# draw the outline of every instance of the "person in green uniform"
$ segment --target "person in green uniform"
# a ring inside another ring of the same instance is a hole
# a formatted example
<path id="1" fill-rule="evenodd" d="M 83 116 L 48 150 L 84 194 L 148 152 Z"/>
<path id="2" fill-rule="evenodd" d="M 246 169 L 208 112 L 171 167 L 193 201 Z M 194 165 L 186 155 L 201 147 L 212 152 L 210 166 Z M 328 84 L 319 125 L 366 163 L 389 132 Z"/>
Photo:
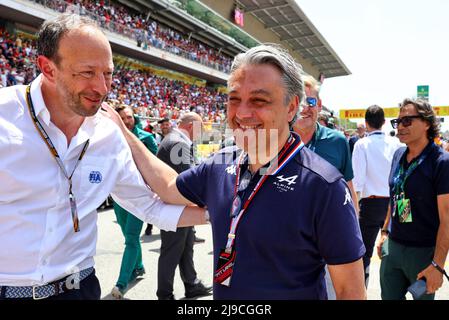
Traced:
<path id="1" fill-rule="evenodd" d="M 112 289 L 111 294 L 114 298 L 121 299 L 125 293 L 129 283 L 133 281 L 139 276 L 143 275 L 145 271 L 142 261 L 142 255 L 140 241 L 139 237 L 143 226 L 143 222 L 133 215 L 121 207 L 116 203 L 114 203 L 114 210 L 118 223 L 125 238 L 125 248 L 122 259 L 119 277 L 114 288 Z M 129 106 L 125 105 L 121 105 L 115 109 L 118 112 L 128 129 L 143 142 L 146 147 L 155 155 L 157 151 L 157 145 L 153 136 L 149 133 L 140 128 L 137 124 L 139 121 L 134 114 L 133 109 Z"/>

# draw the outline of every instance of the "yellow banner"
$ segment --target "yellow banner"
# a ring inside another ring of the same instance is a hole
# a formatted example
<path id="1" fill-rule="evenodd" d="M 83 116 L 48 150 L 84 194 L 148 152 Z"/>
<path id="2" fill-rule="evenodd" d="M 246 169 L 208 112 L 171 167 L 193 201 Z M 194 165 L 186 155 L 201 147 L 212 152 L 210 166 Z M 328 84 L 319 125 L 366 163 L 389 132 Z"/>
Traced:
<path id="1" fill-rule="evenodd" d="M 218 144 L 198 144 L 196 150 L 197 150 L 197 154 L 200 158 L 205 159 L 211 155 L 209 154 L 211 154 L 218 151 L 220 149 L 220 145 Z"/>
<path id="2" fill-rule="evenodd" d="M 343 109 L 341 110 L 340 111 L 340 119 L 348 119 L 365 118 L 365 115 L 366 109 Z M 383 108 L 385 116 L 385 118 L 395 118 L 398 116 L 399 112 L 399 107 L 392 107 L 388 108 Z M 437 116 L 441 117 L 444 116 L 449 116 L 449 106 L 434 106 L 433 108 Z"/>
<path id="3" fill-rule="evenodd" d="M 345 110 L 343 109 L 341 110 L 340 111 L 340 119 L 349 119 L 360 118 L 364 118 L 366 109 L 349 109 Z"/>
<path id="4" fill-rule="evenodd" d="M 437 116 L 449 116 L 449 106 L 435 106 L 433 108 Z"/>
<path id="5" fill-rule="evenodd" d="M 398 116 L 399 112 L 399 107 L 394 107 L 390 108 L 383 108 L 384 112 L 385 118 L 396 118 Z"/>

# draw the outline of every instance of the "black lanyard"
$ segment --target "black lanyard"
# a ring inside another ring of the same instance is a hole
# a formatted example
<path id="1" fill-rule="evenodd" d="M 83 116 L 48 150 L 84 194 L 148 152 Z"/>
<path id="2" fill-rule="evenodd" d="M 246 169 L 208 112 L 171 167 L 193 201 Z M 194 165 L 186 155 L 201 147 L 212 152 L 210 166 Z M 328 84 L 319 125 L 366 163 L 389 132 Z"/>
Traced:
<path id="1" fill-rule="evenodd" d="M 419 157 L 411 162 L 407 169 L 405 171 L 406 154 L 405 152 L 396 171 L 393 181 L 394 185 L 393 189 L 396 197 L 403 195 L 405 190 L 405 184 L 407 179 L 414 171 L 427 157 L 431 150 L 431 146 L 428 146 L 425 151 L 423 151 Z M 435 143 L 431 142 L 432 145 Z"/>
<path id="2" fill-rule="evenodd" d="M 35 126 L 40 135 L 46 144 L 50 152 L 54 158 L 64 175 L 67 179 L 69 183 L 69 198 L 74 230 L 75 232 L 79 232 L 79 221 L 77 211 L 76 200 L 72 191 L 72 177 L 79 163 L 83 157 L 88 147 L 90 139 L 88 139 L 85 143 L 80 154 L 71 174 L 69 176 L 62 161 L 48 134 L 46 132 L 36 115 L 35 112 L 30 92 L 31 84 L 26 88 L 26 95 L 28 108 L 32 119 Z"/>

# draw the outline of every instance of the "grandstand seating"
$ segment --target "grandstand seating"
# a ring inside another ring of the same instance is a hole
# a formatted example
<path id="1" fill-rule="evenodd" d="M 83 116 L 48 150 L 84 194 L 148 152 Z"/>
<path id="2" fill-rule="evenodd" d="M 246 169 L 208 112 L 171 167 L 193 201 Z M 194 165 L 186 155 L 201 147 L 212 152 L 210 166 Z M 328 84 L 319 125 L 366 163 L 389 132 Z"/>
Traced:
<path id="1" fill-rule="evenodd" d="M 139 47 L 148 48 L 146 47 L 151 46 L 164 50 L 229 74 L 232 58 L 221 53 L 205 44 L 200 42 L 181 33 L 150 18 L 146 19 L 139 13 L 116 2 L 111 0 L 90 1 L 84 0 L 29 0 L 60 12 L 73 12 L 82 15 L 86 15 L 99 23 L 104 28 L 110 31 L 118 33 L 134 39 Z"/>
<path id="2" fill-rule="evenodd" d="M 193 110 L 199 113 L 206 122 L 222 123 L 224 119 L 224 106 L 227 96 L 214 89 L 191 84 L 178 80 L 169 79 L 155 75 L 148 71 L 130 68 L 122 64 L 118 64 L 115 69 L 111 91 L 108 98 L 119 103 L 124 103 L 134 107 L 138 114 L 144 117 L 178 119 L 183 113 Z M 36 47 L 33 39 L 24 38 L 10 35 L 6 30 L 0 28 L 0 86 L 8 86 L 18 84 L 27 84 L 35 78 L 38 72 L 34 63 L 36 55 Z"/>

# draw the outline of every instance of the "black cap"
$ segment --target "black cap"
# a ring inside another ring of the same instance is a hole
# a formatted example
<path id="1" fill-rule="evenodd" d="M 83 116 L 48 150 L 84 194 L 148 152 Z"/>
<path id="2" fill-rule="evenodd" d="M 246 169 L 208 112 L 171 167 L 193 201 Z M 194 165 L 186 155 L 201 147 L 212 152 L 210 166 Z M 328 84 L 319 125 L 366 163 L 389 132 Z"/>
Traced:
<path id="1" fill-rule="evenodd" d="M 161 124 L 166 122 L 168 122 L 171 121 L 167 118 L 164 118 L 160 120 L 159 119 L 158 124 Z"/>

